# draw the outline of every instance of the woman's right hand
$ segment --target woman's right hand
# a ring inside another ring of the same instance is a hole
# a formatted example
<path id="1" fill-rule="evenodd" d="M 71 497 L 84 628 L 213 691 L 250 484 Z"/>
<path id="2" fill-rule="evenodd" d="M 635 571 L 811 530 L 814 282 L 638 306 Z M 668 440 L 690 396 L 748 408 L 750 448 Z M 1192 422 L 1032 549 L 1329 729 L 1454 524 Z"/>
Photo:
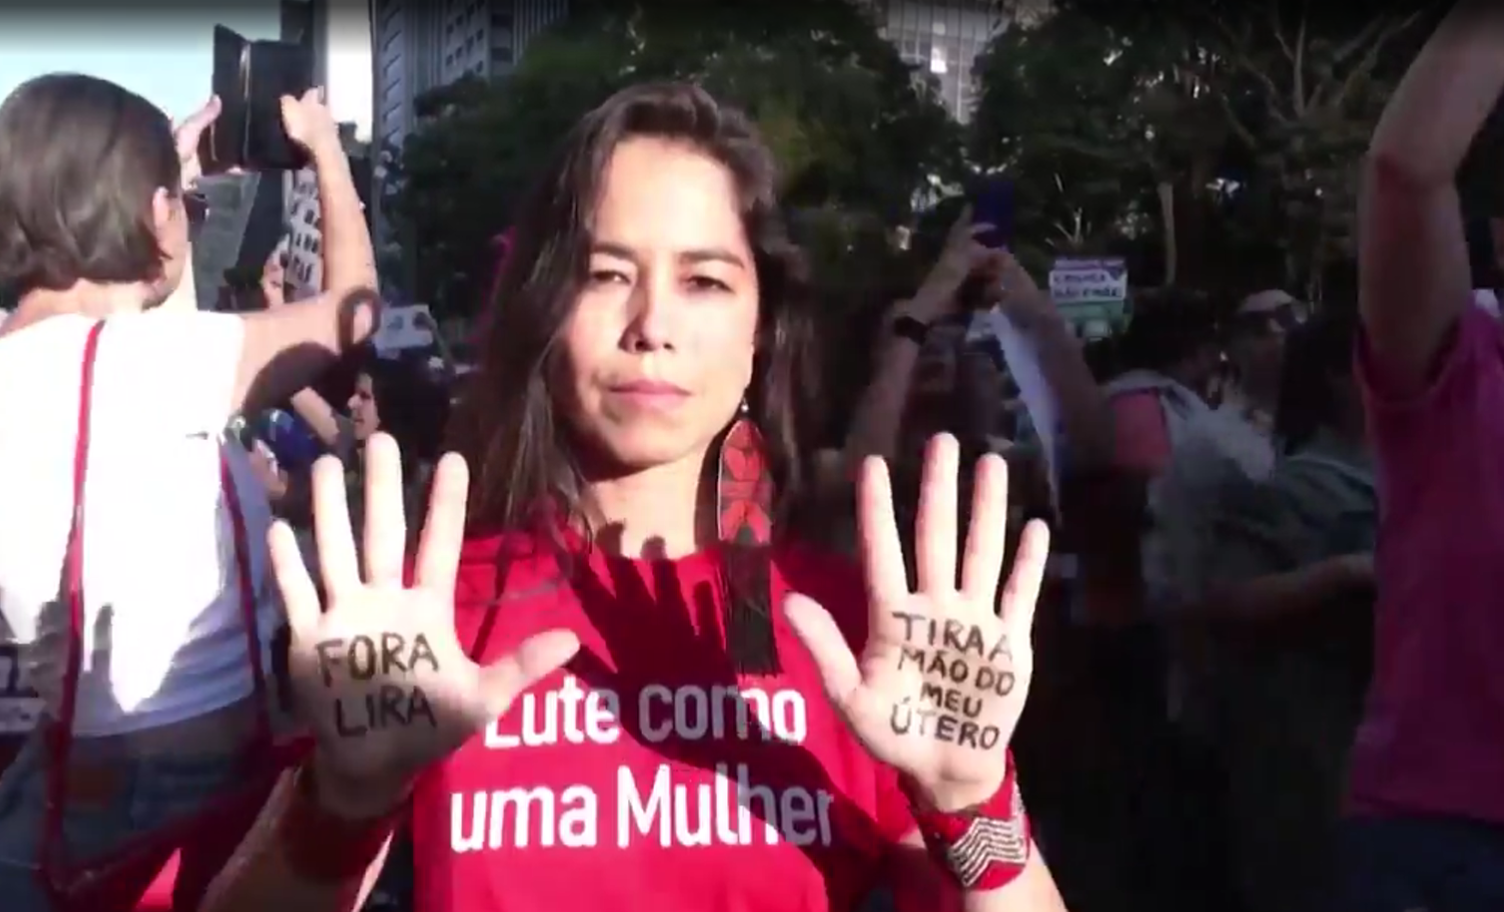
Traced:
<path id="1" fill-rule="evenodd" d="M 968 277 L 993 267 L 998 252 L 977 241 L 979 236 L 995 228 L 991 224 L 972 222 L 973 210 L 968 204 L 962 211 L 949 230 L 941 253 L 910 305 L 911 309 L 925 309 L 924 317 L 931 319 L 943 316 L 957 306 L 956 295 Z"/>
<path id="2" fill-rule="evenodd" d="M 325 100 L 323 88 L 311 88 L 300 97 L 284 96 L 280 99 L 282 121 L 288 137 L 316 156 L 324 150 L 337 150 L 341 148 L 338 124 Z"/>
<path id="3" fill-rule="evenodd" d="M 300 709 L 315 735 L 319 772 L 341 783 L 340 792 L 374 815 L 401 802 L 412 780 L 424 767 L 447 756 L 498 718 L 521 693 L 568 661 L 579 647 L 569 631 L 548 631 L 526 640 L 513 653 L 482 667 L 471 660 L 457 640 L 453 596 L 464 526 L 468 479 L 464 461 L 455 454 L 445 455 L 435 470 L 429 513 L 421 536 L 412 585 L 404 585 L 405 527 L 400 459 L 395 441 L 379 433 L 365 447 L 366 517 L 363 545 L 365 566 L 362 578 L 350 523 L 342 463 L 331 457 L 321 458 L 313 469 L 313 511 L 320 570 L 328 604 L 323 608 L 291 528 L 281 521 L 272 528 L 270 543 L 275 574 L 285 602 L 291 634 L 289 666 Z"/>

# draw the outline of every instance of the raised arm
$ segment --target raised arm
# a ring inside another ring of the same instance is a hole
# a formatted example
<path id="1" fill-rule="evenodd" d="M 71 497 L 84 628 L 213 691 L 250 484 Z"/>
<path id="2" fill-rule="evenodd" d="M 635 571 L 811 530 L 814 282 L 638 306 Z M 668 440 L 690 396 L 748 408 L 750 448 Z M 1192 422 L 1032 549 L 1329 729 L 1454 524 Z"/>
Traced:
<path id="1" fill-rule="evenodd" d="M 1445 19 L 1410 68 L 1389 103 L 1372 140 L 1363 171 L 1359 208 L 1360 305 L 1369 345 L 1400 394 L 1422 389 L 1470 297 L 1470 276 L 1463 225 L 1455 179 L 1469 147 L 1504 89 L 1504 8 L 1487 0 L 1462 0 Z"/>
<path id="2" fill-rule="evenodd" d="M 325 291 L 310 301 L 243 316 L 245 333 L 232 404 L 245 411 L 282 401 L 308 384 L 342 352 L 365 340 L 377 325 L 377 277 L 374 253 L 362 207 L 333 116 L 313 91 L 301 99 L 283 99 L 283 118 L 290 136 L 309 150 L 317 177 L 322 220 Z"/>
<path id="3" fill-rule="evenodd" d="M 468 477 L 463 460 L 453 453 L 442 458 L 435 471 L 426 521 L 414 564 L 412 588 L 403 588 L 406 541 L 400 452 L 391 437 L 376 433 L 366 445 L 365 577 L 362 582 L 347 505 L 343 466 L 324 456 L 313 469 L 314 518 L 324 598 L 313 582 L 292 529 L 279 523 L 270 534 L 270 551 L 291 632 L 287 666 L 301 714 L 314 734 L 314 753 L 297 772 L 285 777 L 254 827 L 209 890 L 201 912 L 350 912 L 359 906 L 382 866 L 394 820 L 409 805 L 423 821 L 422 791 L 413 788 L 424 773 L 503 715 L 514 699 L 573 657 L 579 641 L 567 631 L 551 631 L 524 640 L 514 653 L 478 667 L 460 644 L 454 620 L 454 592 L 464 531 Z M 361 705 L 384 694 L 402 693 L 422 708 L 353 737 L 341 721 L 342 705 Z M 345 645 L 363 636 L 390 646 L 406 657 L 364 679 L 351 675 Z"/>
<path id="4" fill-rule="evenodd" d="M 923 333 L 936 322 L 956 312 L 955 298 L 965 280 L 983 266 L 992 253 L 974 239 L 993 226 L 972 223 L 968 207 L 951 227 L 942 252 L 912 300 L 898 304 L 883 318 L 872 380 L 858 401 L 845 444 L 844 478 L 853 479 L 862 460 L 873 455 L 894 459 L 916 365 L 921 352 Z M 896 328 L 898 320 L 918 321 L 918 338 L 900 334 Z"/>

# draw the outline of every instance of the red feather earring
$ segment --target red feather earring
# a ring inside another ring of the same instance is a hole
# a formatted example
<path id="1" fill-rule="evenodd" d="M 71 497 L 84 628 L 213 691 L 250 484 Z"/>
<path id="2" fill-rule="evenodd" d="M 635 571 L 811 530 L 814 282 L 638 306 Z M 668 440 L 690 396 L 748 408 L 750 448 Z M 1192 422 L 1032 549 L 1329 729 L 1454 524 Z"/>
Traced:
<path id="1" fill-rule="evenodd" d="M 744 399 L 739 415 L 724 435 L 720 445 L 717 486 L 717 511 L 719 535 L 724 551 L 723 608 L 728 654 L 738 675 L 776 675 L 780 669 L 771 613 L 771 552 L 774 485 L 762 436 Z"/>

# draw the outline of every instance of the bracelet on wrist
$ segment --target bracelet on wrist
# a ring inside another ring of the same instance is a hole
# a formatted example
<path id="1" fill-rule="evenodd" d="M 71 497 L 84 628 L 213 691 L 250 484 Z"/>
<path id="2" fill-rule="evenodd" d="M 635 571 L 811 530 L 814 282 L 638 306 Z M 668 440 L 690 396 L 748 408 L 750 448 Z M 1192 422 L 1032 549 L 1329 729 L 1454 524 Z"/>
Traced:
<path id="1" fill-rule="evenodd" d="M 1022 873 L 1029 860 L 1031 841 L 1030 827 L 1016 779 L 1016 773 L 1010 750 L 1004 780 L 995 794 L 980 804 L 958 811 L 946 811 L 935 808 L 912 782 L 904 781 L 903 786 L 918 828 L 933 859 L 966 891 L 994 890 L 1008 885 Z"/>
<path id="2" fill-rule="evenodd" d="M 331 811 L 321 799 L 317 771 L 310 760 L 296 770 L 293 792 L 278 824 L 278 838 L 284 858 L 291 870 L 303 879 L 316 883 L 340 883 L 364 874 L 394 831 L 405 806 L 405 801 L 380 816 L 364 819 L 351 819 Z"/>

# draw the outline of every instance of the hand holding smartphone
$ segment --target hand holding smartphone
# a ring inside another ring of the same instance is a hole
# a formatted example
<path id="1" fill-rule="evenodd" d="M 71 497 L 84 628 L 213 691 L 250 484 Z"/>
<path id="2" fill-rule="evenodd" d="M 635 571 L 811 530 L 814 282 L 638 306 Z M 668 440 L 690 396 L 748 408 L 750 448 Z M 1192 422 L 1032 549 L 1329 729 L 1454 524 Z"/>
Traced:
<path id="1" fill-rule="evenodd" d="M 1011 180 L 1002 176 L 993 176 L 984 180 L 972 194 L 971 202 L 974 223 L 991 225 L 991 229 L 977 236 L 978 242 L 992 249 L 1005 249 L 1012 245 L 1014 229 L 1014 188 Z"/>

